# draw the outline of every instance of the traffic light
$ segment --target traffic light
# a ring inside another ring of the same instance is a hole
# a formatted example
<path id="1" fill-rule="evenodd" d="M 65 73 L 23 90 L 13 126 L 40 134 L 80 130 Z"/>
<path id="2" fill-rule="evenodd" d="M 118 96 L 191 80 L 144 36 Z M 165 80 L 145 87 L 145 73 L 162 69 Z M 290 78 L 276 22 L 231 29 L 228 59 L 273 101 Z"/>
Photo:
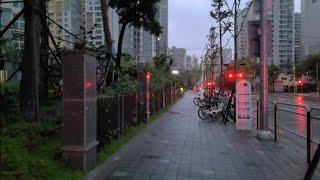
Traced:
<path id="1" fill-rule="evenodd" d="M 234 74 L 233 73 L 229 73 L 228 76 L 229 79 L 233 79 L 234 78 Z"/>

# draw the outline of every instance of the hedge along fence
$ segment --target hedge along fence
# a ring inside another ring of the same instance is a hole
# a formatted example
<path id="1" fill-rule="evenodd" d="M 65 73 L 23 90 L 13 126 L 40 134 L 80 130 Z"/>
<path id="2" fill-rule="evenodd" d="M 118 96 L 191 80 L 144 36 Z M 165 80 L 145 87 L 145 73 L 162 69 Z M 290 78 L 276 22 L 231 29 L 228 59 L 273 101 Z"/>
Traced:
<path id="1" fill-rule="evenodd" d="M 112 141 L 112 139 L 119 137 L 122 134 L 131 126 L 137 126 L 142 123 L 147 123 L 146 108 L 146 93 L 135 93 L 137 94 L 114 96 L 116 97 L 99 97 L 97 100 L 97 139 L 99 142 L 98 148 L 101 148 Z M 151 92 L 151 98 L 150 107 L 151 115 L 155 112 L 169 105 L 182 95 L 179 89 L 172 89 L 164 92 Z"/>

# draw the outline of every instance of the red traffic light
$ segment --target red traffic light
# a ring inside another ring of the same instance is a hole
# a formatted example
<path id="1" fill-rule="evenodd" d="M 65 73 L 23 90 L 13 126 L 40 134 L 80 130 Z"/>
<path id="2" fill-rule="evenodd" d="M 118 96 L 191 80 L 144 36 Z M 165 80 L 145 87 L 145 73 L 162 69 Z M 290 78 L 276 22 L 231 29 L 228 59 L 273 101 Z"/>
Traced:
<path id="1" fill-rule="evenodd" d="M 238 76 L 239 78 L 243 78 L 244 77 L 243 73 L 239 73 Z"/>
<path id="2" fill-rule="evenodd" d="M 228 76 L 230 79 L 234 77 L 235 76 L 231 73 L 229 74 L 228 75 Z"/>
<path id="3" fill-rule="evenodd" d="M 149 80 L 150 80 L 151 76 L 151 74 L 152 73 L 148 72 L 146 74 L 146 79 Z"/>

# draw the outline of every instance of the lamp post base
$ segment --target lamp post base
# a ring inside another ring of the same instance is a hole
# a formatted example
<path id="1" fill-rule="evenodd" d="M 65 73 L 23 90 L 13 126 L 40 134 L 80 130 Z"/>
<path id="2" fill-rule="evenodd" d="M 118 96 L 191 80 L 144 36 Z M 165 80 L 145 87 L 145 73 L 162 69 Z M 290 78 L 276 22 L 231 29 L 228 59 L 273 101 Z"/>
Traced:
<path id="1" fill-rule="evenodd" d="M 272 140 L 272 135 L 271 131 L 267 130 L 259 130 L 257 134 L 257 138 L 260 140 Z"/>

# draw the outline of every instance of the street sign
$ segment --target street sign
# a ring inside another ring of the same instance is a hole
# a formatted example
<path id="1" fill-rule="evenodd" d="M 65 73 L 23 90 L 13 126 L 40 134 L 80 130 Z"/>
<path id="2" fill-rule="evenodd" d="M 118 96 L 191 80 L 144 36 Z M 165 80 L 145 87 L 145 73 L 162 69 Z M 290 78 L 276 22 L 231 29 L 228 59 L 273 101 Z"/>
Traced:
<path id="1" fill-rule="evenodd" d="M 252 101 L 251 84 L 249 81 L 245 80 L 239 80 L 236 85 L 236 109 L 237 107 L 236 114 L 236 128 L 239 130 L 251 130 L 252 128 Z"/>

